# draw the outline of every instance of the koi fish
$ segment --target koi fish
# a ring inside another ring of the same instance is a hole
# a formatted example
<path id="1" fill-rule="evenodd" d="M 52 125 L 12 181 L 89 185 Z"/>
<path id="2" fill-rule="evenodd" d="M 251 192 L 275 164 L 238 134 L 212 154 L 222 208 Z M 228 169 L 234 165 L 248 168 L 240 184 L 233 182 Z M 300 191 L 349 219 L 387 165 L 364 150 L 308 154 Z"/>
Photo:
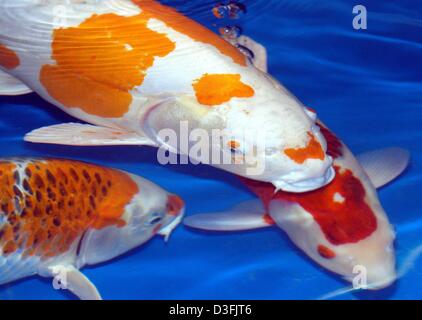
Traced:
<path id="1" fill-rule="evenodd" d="M 361 272 L 365 272 L 367 289 L 379 289 L 390 285 L 396 278 L 394 249 L 393 244 L 395 234 L 380 203 L 375 189 L 385 185 L 402 173 L 408 165 L 409 153 L 401 148 L 390 148 L 366 153 L 355 158 L 348 148 L 326 127 L 320 122 L 321 130 L 328 143 L 328 153 L 333 157 L 336 176 L 330 184 L 320 189 L 305 193 L 297 194 L 280 191 L 276 193 L 273 186 L 267 183 L 240 178 L 259 198 L 261 202 L 246 202 L 225 213 L 200 214 L 188 217 L 184 220 L 185 225 L 198 229 L 222 231 L 248 230 L 276 225 L 286 232 L 290 239 L 313 260 L 323 267 L 343 277 L 350 282 Z"/>
<path id="2" fill-rule="evenodd" d="M 96 264 L 110 260 L 146 242 L 157 234 L 168 237 L 181 220 L 184 212 L 184 202 L 175 195 L 168 193 L 154 184 L 140 177 L 122 171 L 77 161 L 58 159 L 26 159 L 9 159 L 0 161 L 0 285 L 31 276 L 54 277 L 57 288 L 68 289 L 81 299 L 102 299 L 97 289 L 79 270 L 85 266 Z"/>
<path id="3" fill-rule="evenodd" d="M 236 174 L 271 183 L 278 189 L 294 192 L 303 192 L 318 188 L 330 182 L 334 176 L 331 157 L 326 154 L 326 143 L 315 123 L 315 118 L 287 89 L 266 73 L 258 69 L 242 52 L 216 34 L 173 9 L 152 0 L 6 0 L 0 4 L 0 85 L 2 94 L 20 94 L 34 91 L 46 100 L 67 113 L 90 124 L 70 123 L 41 128 L 28 133 L 24 140 L 32 142 L 83 146 L 102 145 L 146 145 L 164 148 L 175 153 L 186 154 L 197 160 Z M 169 129 L 181 136 L 181 121 L 187 121 L 189 135 L 196 129 L 202 129 L 211 137 L 214 129 L 222 133 L 221 141 L 206 145 L 208 154 L 231 159 L 229 164 L 189 154 L 189 150 L 201 142 L 189 140 L 186 146 L 164 138 L 162 132 Z"/>

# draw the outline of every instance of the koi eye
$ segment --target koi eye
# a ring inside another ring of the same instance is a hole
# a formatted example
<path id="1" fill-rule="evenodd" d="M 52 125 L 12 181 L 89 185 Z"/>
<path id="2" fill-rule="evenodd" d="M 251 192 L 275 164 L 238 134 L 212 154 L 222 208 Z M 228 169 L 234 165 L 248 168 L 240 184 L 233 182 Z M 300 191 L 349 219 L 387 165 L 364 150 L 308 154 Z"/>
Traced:
<path id="1" fill-rule="evenodd" d="M 157 224 L 161 222 L 164 216 L 164 214 L 160 213 L 153 213 L 145 223 L 146 226 L 152 226 Z"/>

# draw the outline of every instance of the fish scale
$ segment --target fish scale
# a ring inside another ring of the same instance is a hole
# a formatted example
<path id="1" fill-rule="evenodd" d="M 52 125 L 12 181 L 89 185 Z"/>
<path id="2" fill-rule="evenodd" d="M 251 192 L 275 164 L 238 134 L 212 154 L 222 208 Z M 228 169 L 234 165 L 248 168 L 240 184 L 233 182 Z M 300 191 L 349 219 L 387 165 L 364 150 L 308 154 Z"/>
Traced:
<path id="1" fill-rule="evenodd" d="M 61 159 L 41 159 L 22 158 L 0 160 L 0 284 L 37 274 L 41 276 L 62 276 L 61 271 L 72 275 L 68 289 L 83 299 L 94 299 L 101 298 L 96 288 L 79 270 L 86 265 L 107 261 L 147 241 L 156 234 L 161 234 L 167 238 L 180 221 L 184 211 L 183 201 L 178 197 L 168 193 L 152 183 L 140 177 L 122 171 L 77 161 Z"/>
<path id="2" fill-rule="evenodd" d="M 21 243 L 18 247 L 28 249 L 22 254 L 51 255 L 47 248 L 57 246 L 61 252 L 67 250 L 69 245 L 87 228 L 96 223 L 100 218 L 97 210 L 97 203 L 101 203 L 105 198 L 111 187 L 110 177 L 103 172 L 103 184 L 97 186 L 100 175 L 95 170 L 102 171 L 99 167 L 85 165 L 78 173 L 70 161 L 60 163 L 65 170 L 66 164 L 70 164 L 66 175 L 60 167 L 55 169 L 55 159 L 47 162 L 41 161 L 17 162 L 12 164 L 16 167 L 9 177 L 15 180 L 10 182 L 13 186 L 14 198 L 10 195 L 8 203 L 9 210 L 7 214 L 9 221 L 9 226 L 3 226 L 3 231 L 10 233 L 6 228 L 21 226 L 24 230 L 22 235 L 29 232 L 29 238 L 26 243 Z M 34 218 L 40 228 L 32 230 L 28 229 L 27 224 L 29 217 Z M 21 212 L 17 212 L 13 203 L 17 196 L 19 199 Z M 70 235 L 67 239 L 62 235 L 59 230 Z M 22 218 L 20 222 L 14 222 L 18 217 Z M 91 177 L 88 171 L 94 171 Z M 115 223 L 123 223 L 123 221 L 115 221 Z M 10 163 L 5 164 L 10 168 Z M 22 203 L 31 204 L 26 206 Z"/>

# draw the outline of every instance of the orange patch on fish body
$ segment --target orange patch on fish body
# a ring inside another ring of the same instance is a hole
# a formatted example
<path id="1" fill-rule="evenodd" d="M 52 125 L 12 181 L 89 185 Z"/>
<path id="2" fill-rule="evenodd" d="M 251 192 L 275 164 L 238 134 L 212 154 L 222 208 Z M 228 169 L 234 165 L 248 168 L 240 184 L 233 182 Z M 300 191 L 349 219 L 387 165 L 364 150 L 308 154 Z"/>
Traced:
<path id="1" fill-rule="evenodd" d="M 253 96 L 255 92 L 253 88 L 241 82 L 241 76 L 238 74 L 205 74 L 200 79 L 193 83 L 193 87 L 195 91 L 198 102 L 204 105 L 213 106 L 220 105 L 231 100 L 233 98 L 248 98 Z"/>
<path id="2" fill-rule="evenodd" d="M 120 16 L 115 14 L 92 15 L 77 27 L 55 29 L 53 33 L 52 52 L 52 58 L 56 61 L 56 65 L 43 65 L 40 74 L 40 80 L 51 96 L 66 107 L 71 108 L 79 108 L 89 114 L 107 118 L 118 118 L 128 112 L 132 100 L 131 89 L 142 84 L 149 68 L 153 66 L 156 57 L 165 57 L 175 49 L 175 44 L 168 39 L 166 35 L 151 30 L 147 26 L 150 16 L 146 14 L 141 14 L 129 17 Z"/>
<path id="3" fill-rule="evenodd" d="M 229 57 L 236 63 L 242 66 L 247 66 L 247 59 L 245 55 L 241 53 L 238 49 L 204 26 L 178 12 L 177 10 L 167 6 L 165 6 L 154 0 L 133 0 L 131 1 L 140 7 L 142 11 L 163 22 L 168 26 L 177 31 L 187 36 L 196 41 L 208 44 L 213 46 L 221 52 L 224 55 Z"/>
<path id="4" fill-rule="evenodd" d="M 45 258 L 51 257 L 67 252 L 74 243 L 90 228 L 100 229 L 109 226 L 122 227 L 126 224 L 122 217 L 125 207 L 139 190 L 137 185 L 126 173 L 80 162 L 63 160 L 33 161 L 27 164 L 23 171 L 18 171 L 17 166 L 9 162 L 0 163 L 0 191 L 2 206 L 0 214 L 6 223 L 0 226 L 0 245 L 1 253 L 6 256 L 21 248 L 24 257 L 36 255 Z"/>
<path id="5" fill-rule="evenodd" d="M 0 214 L 9 213 L 13 213 L 14 204 L 14 180 L 13 173 L 15 168 L 14 164 L 6 162 L 0 162 Z M 0 230 L 0 247 L 3 246 L 3 254 L 9 254 L 15 252 L 17 249 L 14 239 L 14 233 L 12 225 L 3 224 Z M 12 215 L 12 222 L 14 218 Z"/>
<path id="6" fill-rule="evenodd" d="M 20 64 L 20 60 L 17 54 L 12 50 L 3 45 L 0 44 L 0 66 L 10 70 L 17 68 Z"/>
<path id="7" fill-rule="evenodd" d="M 334 251 L 333 251 L 327 247 L 323 245 L 318 245 L 317 250 L 321 257 L 328 259 L 332 259 L 335 258 L 336 255 Z"/>
<path id="8" fill-rule="evenodd" d="M 318 159 L 322 160 L 325 158 L 325 154 L 320 143 L 316 140 L 314 135 L 312 133 L 308 132 L 310 139 L 306 147 L 302 148 L 293 148 L 285 149 L 284 152 L 287 156 L 297 163 L 302 164 L 308 159 Z"/>

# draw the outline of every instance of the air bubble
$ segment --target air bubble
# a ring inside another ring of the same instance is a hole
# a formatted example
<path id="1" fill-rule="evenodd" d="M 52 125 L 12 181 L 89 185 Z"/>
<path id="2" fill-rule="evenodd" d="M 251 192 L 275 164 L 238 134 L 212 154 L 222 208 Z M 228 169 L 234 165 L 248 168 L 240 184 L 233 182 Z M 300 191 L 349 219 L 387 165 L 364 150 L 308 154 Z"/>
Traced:
<path id="1" fill-rule="evenodd" d="M 213 7 L 212 11 L 215 17 L 219 19 L 222 19 L 227 16 L 227 10 L 226 6 L 225 6 L 220 3 Z"/>
<path id="2" fill-rule="evenodd" d="M 242 29 L 238 26 L 227 26 L 219 28 L 219 31 L 222 37 L 228 41 L 233 41 L 238 39 L 242 33 Z"/>
<path id="3" fill-rule="evenodd" d="M 246 13 L 246 6 L 238 1 L 234 0 L 229 0 L 231 1 L 225 1 L 217 3 L 213 8 L 212 11 L 215 17 L 219 19 L 227 18 L 234 19 L 238 19 L 242 16 L 241 15 Z"/>

